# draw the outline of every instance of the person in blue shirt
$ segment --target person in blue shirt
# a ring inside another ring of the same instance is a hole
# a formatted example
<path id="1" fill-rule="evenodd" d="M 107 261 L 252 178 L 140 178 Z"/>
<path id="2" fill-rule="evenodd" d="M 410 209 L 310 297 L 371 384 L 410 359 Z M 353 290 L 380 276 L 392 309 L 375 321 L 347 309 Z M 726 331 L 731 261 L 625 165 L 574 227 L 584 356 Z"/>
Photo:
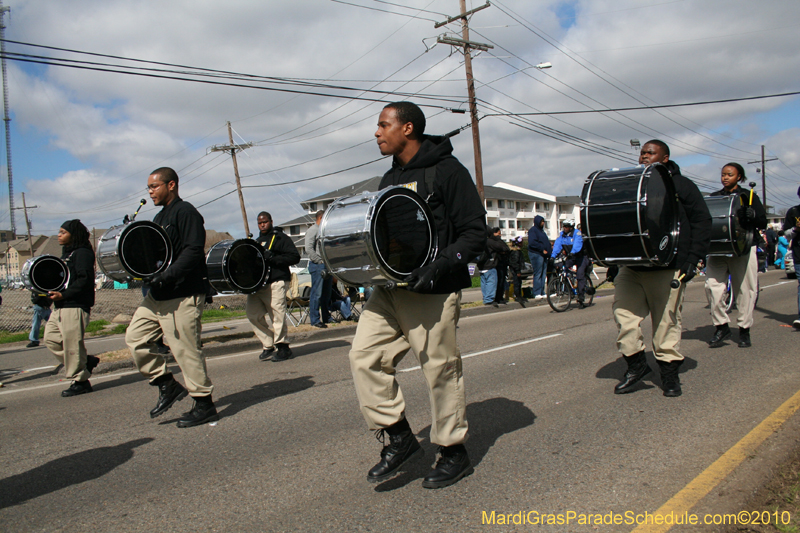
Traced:
<path id="1" fill-rule="evenodd" d="M 570 219 L 566 219 L 562 225 L 562 230 L 555 241 L 552 254 L 554 258 L 563 255 L 566 257 L 566 268 L 570 269 L 576 266 L 576 276 L 578 284 L 577 291 L 578 291 L 577 298 L 578 304 L 581 309 L 586 307 L 584 302 L 586 281 L 585 273 L 588 262 L 588 258 L 585 256 L 583 248 L 583 239 L 581 233 L 574 229 L 574 221 Z"/>

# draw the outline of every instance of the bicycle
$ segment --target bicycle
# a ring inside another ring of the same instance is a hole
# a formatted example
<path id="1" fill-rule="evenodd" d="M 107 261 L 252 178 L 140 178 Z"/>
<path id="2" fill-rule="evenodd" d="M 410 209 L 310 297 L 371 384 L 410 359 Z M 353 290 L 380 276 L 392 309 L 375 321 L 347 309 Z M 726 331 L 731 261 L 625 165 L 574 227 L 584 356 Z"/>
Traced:
<path id="1" fill-rule="evenodd" d="M 559 258 L 554 261 L 554 274 L 547 283 L 546 294 L 548 303 L 555 312 L 563 312 L 570 308 L 573 298 L 577 301 L 577 276 L 576 272 L 565 267 L 565 258 Z M 587 268 L 586 282 L 584 300 L 584 305 L 589 306 L 592 304 L 595 291 L 593 283 L 589 275 L 589 269 Z"/>

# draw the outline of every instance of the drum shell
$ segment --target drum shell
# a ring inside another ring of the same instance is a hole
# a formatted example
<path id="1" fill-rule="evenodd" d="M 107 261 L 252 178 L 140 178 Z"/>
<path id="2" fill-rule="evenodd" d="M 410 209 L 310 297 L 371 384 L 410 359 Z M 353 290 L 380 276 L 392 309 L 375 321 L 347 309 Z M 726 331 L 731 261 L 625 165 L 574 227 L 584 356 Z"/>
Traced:
<path id="1" fill-rule="evenodd" d="M 206 263 L 209 282 L 216 291 L 221 294 L 250 294 L 256 292 L 264 286 L 269 278 L 270 270 L 269 266 L 263 255 L 263 247 L 256 241 L 252 239 L 240 239 L 238 240 L 226 240 L 217 243 L 210 248 L 206 256 Z"/>
<path id="2" fill-rule="evenodd" d="M 432 211 L 422 197 L 408 188 L 395 186 L 376 192 L 366 192 L 353 196 L 339 199 L 328 207 L 320 224 L 321 253 L 327 270 L 344 283 L 355 286 L 383 285 L 388 281 L 400 282 L 415 269 L 426 265 L 434 260 L 438 249 L 438 236 Z M 413 215 L 412 223 L 403 223 L 409 214 Z M 403 213 L 396 217 L 393 213 Z"/>
<path id="3" fill-rule="evenodd" d="M 23 283 L 26 288 L 38 294 L 46 294 L 50 291 L 62 292 L 67 286 L 70 278 L 69 271 L 65 261 L 55 256 L 49 255 L 41 255 L 27 260 L 23 266 L 21 273 Z"/>
<path id="4" fill-rule="evenodd" d="M 585 248 L 591 256 L 604 265 L 619 265 L 668 266 L 677 253 L 679 210 L 673 182 L 666 168 L 659 164 L 596 172 L 585 183 L 581 196 L 581 222 Z"/>
<path id="5" fill-rule="evenodd" d="M 753 230 L 744 228 L 735 213 L 739 206 L 739 195 L 733 194 L 725 196 L 708 196 L 704 198 L 712 218 L 711 242 L 709 248 L 708 256 L 740 257 L 749 254 L 753 239 Z"/>
<path id="6" fill-rule="evenodd" d="M 97 249 L 97 263 L 103 273 L 110 278 L 119 282 L 124 282 L 151 277 L 164 271 L 169 267 L 172 257 L 172 244 L 165 230 L 160 226 L 150 221 L 136 221 L 124 225 L 112 227 L 102 236 Z"/>

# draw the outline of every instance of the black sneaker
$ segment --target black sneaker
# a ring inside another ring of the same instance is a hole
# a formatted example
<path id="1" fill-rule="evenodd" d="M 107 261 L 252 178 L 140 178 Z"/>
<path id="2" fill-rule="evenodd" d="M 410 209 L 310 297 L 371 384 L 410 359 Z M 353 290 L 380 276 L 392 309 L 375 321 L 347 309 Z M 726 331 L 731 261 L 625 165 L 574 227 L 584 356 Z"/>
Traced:
<path id="1" fill-rule="evenodd" d="M 389 444 L 384 447 L 381 452 L 381 460 L 369 470 L 367 478 L 369 482 L 376 483 L 390 478 L 396 474 L 404 463 L 413 458 L 419 455 L 425 455 L 423 451 L 412 431 L 408 430 L 396 435 L 389 434 Z M 376 431 L 376 437 L 383 445 L 385 436 L 387 433 L 384 429 Z"/>
<path id="2" fill-rule="evenodd" d="M 86 368 L 89 373 L 92 374 L 94 369 L 97 367 L 100 362 L 99 358 L 95 356 L 88 355 L 87 358 Z"/>
<path id="3" fill-rule="evenodd" d="M 61 397 L 69 397 L 83 394 L 93 392 L 90 382 L 88 381 L 77 381 L 73 382 L 69 388 L 61 392 Z"/>
<path id="4" fill-rule="evenodd" d="M 187 396 L 188 392 L 181 384 L 174 380 L 172 374 L 167 374 L 156 379 L 151 385 L 159 387 L 159 397 L 156 406 L 150 412 L 151 419 L 159 416 L 168 410 L 176 402 L 181 400 Z"/>
<path id="5" fill-rule="evenodd" d="M 327 328 L 327 325 L 321 322 L 319 323 L 312 324 L 312 326 L 318 328 L 323 329 Z"/>
<path id="6" fill-rule="evenodd" d="M 37 347 L 41 344 L 40 343 L 39 341 L 30 341 L 26 346 L 26 348 L 30 348 Z"/>
<path id="7" fill-rule="evenodd" d="M 714 334 L 712 338 L 708 343 L 710 348 L 716 348 L 720 347 L 724 345 L 724 341 L 732 336 L 732 333 L 727 323 L 722 325 L 717 326 Z"/>
<path id="8" fill-rule="evenodd" d="M 434 468 L 423 480 L 422 485 L 425 488 L 433 489 L 446 487 L 453 484 L 474 471 L 469 459 L 466 449 L 463 444 L 445 447 L 440 445 L 439 454 L 439 458 Z"/>
<path id="9" fill-rule="evenodd" d="M 264 349 L 261 353 L 258 358 L 261 361 L 266 361 L 270 359 L 274 355 L 272 355 L 275 350 L 274 346 Z"/>
<path id="10" fill-rule="evenodd" d="M 184 428 L 192 427 L 219 420 L 219 416 L 212 400 L 210 396 L 206 397 L 202 397 L 194 398 L 194 404 L 192 408 L 189 412 L 183 414 L 181 419 L 177 423 L 177 427 Z"/>
<path id="11" fill-rule="evenodd" d="M 285 361 L 289 359 L 293 356 L 292 352 L 287 343 L 279 343 L 276 354 L 272 356 L 272 362 L 280 362 Z"/>

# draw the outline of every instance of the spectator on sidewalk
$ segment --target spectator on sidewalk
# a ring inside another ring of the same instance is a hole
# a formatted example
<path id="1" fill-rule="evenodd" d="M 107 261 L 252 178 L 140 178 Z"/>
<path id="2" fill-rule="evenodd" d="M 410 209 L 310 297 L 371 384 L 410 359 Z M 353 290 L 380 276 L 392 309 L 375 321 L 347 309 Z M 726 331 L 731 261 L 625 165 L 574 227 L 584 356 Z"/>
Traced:
<path id="1" fill-rule="evenodd" d="M 39 337 L 41 330 L 42 324 L 47 322 L 51 314 L 51 309 L 52 301 L 47 295 L 39 294 L 35 292 L 31 292 L 31 298 L 33 310 L 32 326 L 29 336 L 29 342 L 26 346 L 27 348 L 38 347 L 40 344 Z"/>
<path id="2" fill-rule="evenodd" d="M 523 256 L 520 247 L 523 241 L 522 237 L 518 236 L 509 243 L 510 252 L 508 261 L 514 288 L 515 301 L 520 304 L 523 308 L 526 307 L 527 299 L 524 298 L 522 291 L 522 275 L 521 273 L 524 268 Z"/>
<path id="3" fill-rule="evenodd" d="M 498 263 L 495 268 L 497 272 L 497 283 L 495 299 L 494 301 L 498 304 L 507 305 L 508 275 L 508 264 L 510 249 L 502 239 L 501 230 L 498 226 L 493 229 L 493 238 L 504 245 L 503 251 L 498 252 Z"/>
<path id="4" fill-rule="evenodd" d="M 540 299 L 545 298 L 545 288 L 547 269 L 547 261 L 551 258 L 552 246 L 549 239 L 544 231 L 545 221 L 543 217 L 537 215 L 534 219 L 534 223 L 528 233 L 528 243 L 529 259 L 531 263 L 533 271 L 533 289 L 532 294 L 535 299 Z"/>
<path id="5" fill-rule="evenodd" d="M 305 236 L 305 252 L 309 259 L 308 269 L 311 276 L 311 292 L 309 302 L 309 314 L 311 325 L 318 328 L 327 328 L 326 324 L 330 322 L 329 304 L 333 279 L 326 271 L 321 252 L 321 241 L 319 235 L 319 228 L 324 211 L 319 209 L 316 214 L 316 224 L 309 228 Z"/>

